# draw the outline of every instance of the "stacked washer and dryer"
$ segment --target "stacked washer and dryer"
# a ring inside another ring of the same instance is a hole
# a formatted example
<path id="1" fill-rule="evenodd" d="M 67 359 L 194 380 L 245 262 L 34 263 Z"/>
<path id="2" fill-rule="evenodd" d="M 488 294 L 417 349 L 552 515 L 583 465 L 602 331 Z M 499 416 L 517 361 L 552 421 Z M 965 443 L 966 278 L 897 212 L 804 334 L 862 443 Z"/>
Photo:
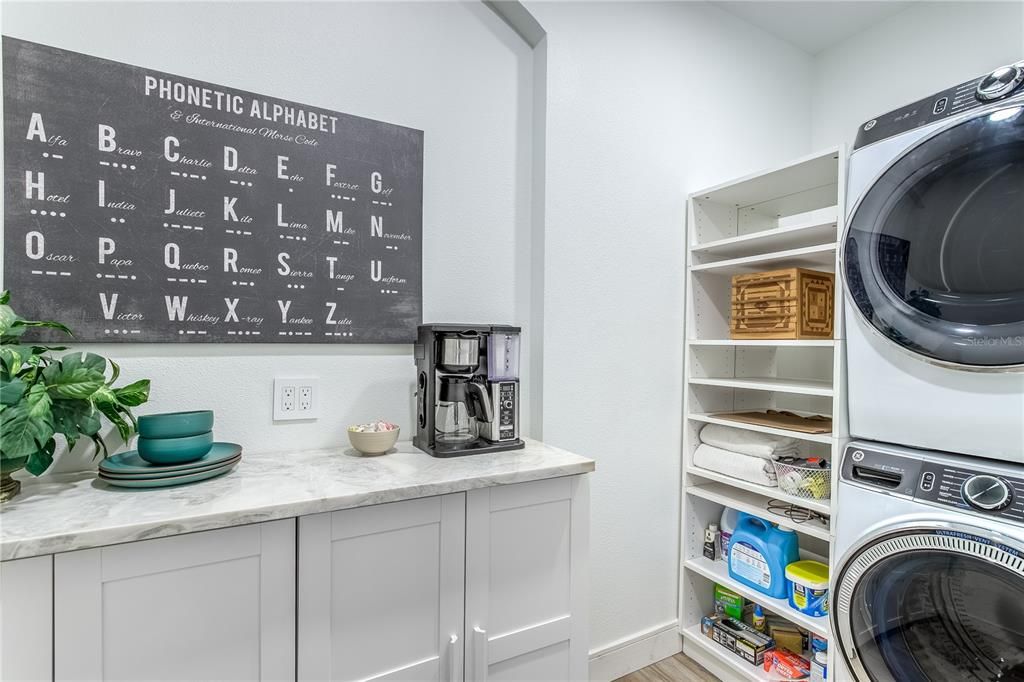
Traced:
<path id="1" fill-rule="evenodd" d="M 849 211 L 843 245 L 850 431 L 854 438 L 841 461 L 831 613 L 834 636 L 846 669 L 833 677 L 898 682 L 1024 680 L 1024 62 L 1019 62 L 867 122 L 859 132 L 850 161 L 847 192 Z"/>

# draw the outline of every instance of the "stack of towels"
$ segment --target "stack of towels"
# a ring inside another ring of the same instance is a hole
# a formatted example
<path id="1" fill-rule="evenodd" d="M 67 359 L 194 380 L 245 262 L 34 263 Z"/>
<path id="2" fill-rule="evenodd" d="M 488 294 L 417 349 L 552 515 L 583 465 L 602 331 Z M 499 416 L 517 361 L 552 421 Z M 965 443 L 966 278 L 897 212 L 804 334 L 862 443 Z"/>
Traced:
<path id="1" fill-rule="evenodd" d="M 715 424 L 706 424 L 699 433 L 700 444 L 694 453 L 693 462 L 696 467 L 708 469 L 735 478 L 765 486 L 776 487 L 777 481 L 773 460 L 782 457 L 798 457 L 797 439 L 762 433 Z"/>

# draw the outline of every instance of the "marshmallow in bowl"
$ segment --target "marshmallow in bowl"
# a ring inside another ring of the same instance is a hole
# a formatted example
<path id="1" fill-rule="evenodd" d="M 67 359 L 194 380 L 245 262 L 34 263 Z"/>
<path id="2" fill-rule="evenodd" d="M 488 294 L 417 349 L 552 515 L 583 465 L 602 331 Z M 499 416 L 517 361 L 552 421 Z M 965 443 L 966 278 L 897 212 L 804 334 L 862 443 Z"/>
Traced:
<path id="1" fill-rule="evenodd" d="M 355 432 L 369 432 L 373 433 L 391 431 L 397 429 L 398 425 L 392 423 L 382 419 L 356 425 L 350 426 L 347 430 Z"/>

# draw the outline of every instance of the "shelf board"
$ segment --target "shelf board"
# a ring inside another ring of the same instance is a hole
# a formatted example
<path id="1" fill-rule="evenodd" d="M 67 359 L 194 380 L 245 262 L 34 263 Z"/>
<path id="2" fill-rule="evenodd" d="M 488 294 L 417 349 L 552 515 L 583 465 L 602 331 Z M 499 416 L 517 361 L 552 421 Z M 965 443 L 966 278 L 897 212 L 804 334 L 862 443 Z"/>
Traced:
<path id="1" fill-rule="evenodd" d="M 697 485 L 690 485 L 685 488 L 686 493 L 741 511 L 746 512 L 773 522 L 782 527 L 829 542 L 831 541 L 829 525 L 817 520 L 811 520 L 801 523 L 796 522 L 783 515 L 773 513 L 768 510 L 769 500 L 775 498 L 725 484 L 716 482 Z"/>
<path id="2" fill-rule="evenodd" d="M 684 639 L 701 649 L 718 662 L 736 675 L 735 679 L 747 680 L 753 682 L 764 682 L 780 679 L 765 672 L 762 666 L 751 665 L 734 653 L 717 644 L 701 632 L 699 623 L 681 630 Z"/>
<path id="3" fill-rule="evenodd" d="M 736 347 L 740 346 L 747 347 L 805 347 L 809 348 L 824 347 L 835 347 L 839 341 L 835 339 L 691 339 L 687 341 L 691 346 L 710 347 Z"/>
<path id="4" fill-rule="evenodd" d="M 693 200 L 708 200 L 720 203 L 741 206 L 756 204 L 785 195 L 807 190 L 824 185 L 838 183 L 839 178 L 838 147 L 831 147 L 780 165 L 762 170 L 691 194 Z"/>
<path id="5" fill-rule="evenodd" d="M 764 391 L 782 392 L 796 394 L 829 397 L 834 395 L 833 383 L 829 381 L 802 379 L 791 379 L 772 377 L 747 377 L 733 378 L 723 377 L 719 378 L 711 377 L 690 377 L 689 383 L 695 385 L 701 385 Z"/>
<path id="6" fill-rule="evenodd" d="M 729 238 L 721 239 L 693 246 L 690 251 L 695 254 L 716 256 L 733 258 L 760 252 L 774 252 L 837 242 L 837 221 L 834 216 L 830 221 L 811 221 L 807 223 L 770 229 Z"/>
<path id="7" fill-rule="evenodd" d="M 725 561 L 712 561 L 702 556 L 686 560 L 683 567 L 702 575 L 707 579 L 725 586 L 744 597 L 760 605 L 767 610 L 797 625 L 831 640 L 831 635 L 828 616 L 818 617 L 811 617 L 792 608 L 786 599 L 776 599 L 752 589 L 730 577 Z"/>
<path id="8" fill-rule="evenodd" d="M 773 252 L 731 259 L 691 266 L 690 271 L 694 273 L 712 273 L 718 275 L 735 275 L 789 267 L 800 267 L 820 270 L 835 271 L 835 261 L 836 243 L 825 244 Z"/>
<path id="9" fill-rule="evenodd" d="M 724 419 L 708 414 L 690 413 L 688 419 L 701 422 L 715 424 L 737 428 L 745 430 L 785 437 L 790 437 L 805 441 L 828 444 L 832 444 L 835 437 L 832 433 L 814 434 L 806 433 L 785 429 Z"/>
<path id="10" fill-rule="evenodd" d="M 774 499 L 799 506 L 831 516 L 831 509 L 830 500 L 809 500 L 788 494 L 777 487 L 771 487 L 740 480 L 720 473 L 690 465 L 686 469 L 687 474 L 700 477 L 721 483 L 741 491 L 751 492 L 770 499 Z"/>

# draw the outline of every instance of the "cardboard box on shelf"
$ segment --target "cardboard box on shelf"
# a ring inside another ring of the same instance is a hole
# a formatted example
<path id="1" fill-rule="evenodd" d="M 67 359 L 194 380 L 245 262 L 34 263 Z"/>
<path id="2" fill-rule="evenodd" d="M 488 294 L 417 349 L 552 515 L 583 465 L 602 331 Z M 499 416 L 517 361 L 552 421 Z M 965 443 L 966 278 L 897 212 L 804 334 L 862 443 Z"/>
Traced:
<path id="1" fill-rule="evenodd" d="M 773 649 L 775 644 L 771 637 L 757 631 L 753 627 L 733 618 L 717 615 L 704 617 L 701 624 L 702 632 L 717 643 L 735 654 L 752 665 L 758 666 L 763 664 L 765 653 Z"/>

